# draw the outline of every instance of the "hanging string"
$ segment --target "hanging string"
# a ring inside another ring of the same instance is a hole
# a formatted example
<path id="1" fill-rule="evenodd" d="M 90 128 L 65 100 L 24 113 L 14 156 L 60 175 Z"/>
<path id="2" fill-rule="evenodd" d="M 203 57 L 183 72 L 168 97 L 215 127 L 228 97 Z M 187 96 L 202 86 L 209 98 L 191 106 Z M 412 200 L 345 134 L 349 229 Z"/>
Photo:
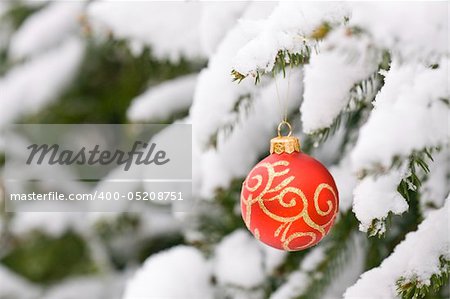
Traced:
<path id="1" fill-rule="evenodd" d="M 290 98 L 290 81 L 292 69 L 292 65 L 293 64 L 289 63 L 289 67 L 288 80 L 287 85 L 286 100 L 285 104 L 284 119 L 282 119 L 286 122 L 288 122 L 288 106 Z"/>
<path id="2" fill-rule="evenodd" d="M 284 120 L 283 113 L 283 108 L 280 95 L 279 92 L 279 90 L 277 82 L 277 78 L 274 72 L 273 73 L 273 77 L 275 81 L 276 93 L 277 94 L 278 108 L 280 115 L 280 117 L 282 121 Z"/>
<path id="3" fill-rule="evenodd" d="M 289 69 L 286 93 L 283 101 L 280 96 L 278 84 L 276 76 L 274 72 L 273 71 L 273 76 L 275 83 L 276 90 L 278 103 L 278 109 L 279 107 L 281 121 L 280 125 L 285 124 L 287 124 L 290 130 L 290 125 L 288 121 L 288 107 L 290 96 L 290 81 L 291 77 L 292 69 L 293 68 L 291 63 L 289 63 Z"/>

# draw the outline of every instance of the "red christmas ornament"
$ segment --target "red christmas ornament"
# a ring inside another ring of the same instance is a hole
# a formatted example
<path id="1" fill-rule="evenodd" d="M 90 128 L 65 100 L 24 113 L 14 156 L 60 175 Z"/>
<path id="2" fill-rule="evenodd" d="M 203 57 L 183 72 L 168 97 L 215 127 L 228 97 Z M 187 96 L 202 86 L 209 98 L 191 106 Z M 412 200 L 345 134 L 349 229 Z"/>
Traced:
<path id="1" fill-rule="evenodd" d="M 289 123 L 283 121 L 278 128 L 278 137 L 271 139 L 270 155 L 257 164 L 250 172 L 243 184 L 241 195 L 241 206 L 242 216 L 247 227 L 257 239 L 268 245 L 281 250 L 292 251 L 302 250 L 315 245 L 328 233 L 334 222 L 338 209 L 339 202 L 337 189 L 333 178 L 327 169 L 318 161 L 300 151 L 299 139 L 289 136 L 281 136 L 280 131 L 282 125 L 286 125 L 291 129 Z"/>

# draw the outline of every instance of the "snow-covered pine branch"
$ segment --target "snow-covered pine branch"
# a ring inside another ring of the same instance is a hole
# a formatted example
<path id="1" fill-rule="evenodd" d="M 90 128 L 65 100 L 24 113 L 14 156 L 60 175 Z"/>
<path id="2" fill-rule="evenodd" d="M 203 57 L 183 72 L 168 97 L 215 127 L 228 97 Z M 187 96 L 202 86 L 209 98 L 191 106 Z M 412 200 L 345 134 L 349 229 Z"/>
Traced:
<path id="1" fill-rule="evenodd" d="M 40 10 L 25 21 L 13 36 L 10 42 L 9 53 L 12 59 L 17 60 L 33 56 L 58 45 L 69 35 L 79 30 L 78 22 L 82 14 L 85 5 L 84 1 L 77 1 L 68 3 L 52 3 Z"/>
<path id="2" fill-rule="evenodd" d="M 151 87 L 141 95 L 134 99 L 127 111 L 128 118 L 134 122 L 144 121 L 145 122 L 155 122 L 167 120 L 176 114 L 188 110 L 192 103 L 194 92 L 197 80 L 197 74 L 191 74 L 173 79 L 156 86 Z"/>
<path id="3" fill-rule="evenodd" d="M 213 290 L 210 282 L 211 278 L 211 270 L 206 260 L 200 251 L 193 247 L 183 246 L 178 246 L 169 250 L 153 255 L 145 261 L 144 265 L 135 274 L 128 282 L 123 299 L 150 298 L 202 298 L 206 299 L 213 298 Z"/>
<path id="4" fill-rule="evenodd" d="M 237 23 L 230 30 L 218 46 L 216 52 L 210 57 L 207 68 L 203 69 L 199 76 L 194 96 L 194 101 L 190 113 L 192 122 L 197 127 L 194 131 L 194 142 L 198 143 L 202 149 L 210 147 L 217 143 L 217 136 L 222 129 L 236 123 L 236 110 L 240 110 L 238 103 L 245 98 L 251 99 L 258 91 L 258 87 L 256 87 L 250 82 L 244 82 L 238 85 L 231 81 L 230 74 L 232 67 L 232 60 L 237 50 L 247 42 L 254 32 L 247 32 L 246 27 Z M 261 8 L 261 3 L 252 3 L 246 8 L 243 18 L 250 21 L 265 17 L 270 11 Z M 219 89 L 221 93 L 216 93 Z"/>
<path id="5" fill-rule="evenodd" d="M 393 253 L 389 257 L 384 260 L 380 266 L 364 273 L 354 286 L 350 287 L 346 292 L 344 296 L 345 299 L 367 298 L 396 298 L 399 293 L 402 293 L 409 288 L 418 288 L 417 292 L 430 286 L 433 275 L 438 276 L 444 276 L 448 278 L 450 269 L 450 247 L 448 229 L 448 220 L 450 205 L 450 197 L 448 197 L 444 206 L 438 210 L 431 212 L 419 226 L 417 230 L 408 234 L 405 239 L 395 248 Z M 409 297 L 415 295 L 410 293 Z"/>
<path id="6" fill-rule="evenodd" d="M 361 230 L 366 231 L 370 228 L 373 234 L 383 233 L 385 228 L 383 222 L 390 212 L 400 214 L 407 210 L 408 204 L 396 191 L 399 184 L 410 175 L 413 170 L 406 165 L 410 156 L 416 151 L 446 146 L 449 138 L 448 128 L 444 125 L 449 117 L 449 106 L 445 100 L 450 98 L 448 90 L 448 59 L 442 59 L 436 69 L 416 64 L 400 64 L 396 61 L 392 62 L 390 70 L 385 74 L 385 83 L 375 100 L 373 110 L 366 124 L 361 128 L 358 140 L 351 154 L 353 170 L 358 173 L 369 173 L 354 190 L 354 199 L 353 210 L 361 223 Z M 395 160 L 400 160 L 403 170 L 392 169 Z M 375 222 L 378 227 L 371 227 Z M 416 189 L 410 185 L 410 189 Z"/>
<path id="7" fill-rule="evenodd" d="M 152 54 L 158 58 L 167 58 L 173 61 L 178 61 L 182 57 L 191 58 L 202 58 L 202 54 L 198 27 L 200 16 L 201 3 L 181 3 L 167 2 L 163 3 L 147 2 L 138 2 L 131 4 L 124 2 L 108 2 L 97 1 L 88 6 L 88 18 L 95 33 L 102 34 L 111 35 L 118 39 L 127 39 L 135 53 L 140 53 L 144 46 L 150 46 L 152 49 Z M 129 16 L 133 16 L 133 22 L 130 22 Z"/>
<path id="8" fill-rule="evenodd" d="M 84 42 L 77 38 L 70 37 L 59 46 L 33 58 L 32 60 L 16 66 L 0 79 L 0 105 L 3 107 L 0 111 L 0 126 L 10 123 L 18 117 L 27 113 L 37 112 L 41 108 L 54 99 L 70 84 L 74 77 L 82 60 L 84 51 Z"/>
<path id="9" fill-rule="evenodd" d="M 290 61 L 299 55 L 307 60 L 310 52 L 317 44 L 317 39 L 323 37 L 328 31 L 328 27 L 337 24 L 342 23 L 348 18 L 349 14 L 348 7 L 340 3 L 327 4 L 323 3 L 291 2 L 281 2 L 267 19 L 259 24 L 260 32 L 238 51 L 234 62 L 233 69 L 235 74 L 239 74 L 241 79 L 250 75 L 254 77 L 264 73 L 271 72 L 279 54 L 290 54 L 283 56 L 286 59 L 279 62 L 281 63 L 290 63 Z"/>
<path id="10" fill-rule="evenodd" d="M 361 129 L 360 135 L 352 153 L 352 163 L 355 171 L 377 169 L 390 169 L 395 157 L 407 157 L 415 150 L 421 150 L 428 147 L 439 147 L 447 143 L 449 135 L 448 128 L 444 125 L 449 115 L 449 105 L 446 101 L 450 96 L 448 89 L 448 72 L 449 60 L 444 58 L 433 68 L 414 63 L 406 63 L 400 64 L 396 59 L 392 62 L 389 70 L 385 74 L 385 83 L 373 104 L 374 108 L 367 122 Z"/>
<path id="11" fill-rule="evenodd" d="M 88 6 L 88 19 L 96 35 L 111 35 L 118 39 L 123 39 L 128 41 L 132 49 L 137 55 L 145 46 L 152 48 L 152 55 L 161 59 L 168 59 L 175 62 L 183 58 L 190 60 L 203 59 L 212 54 L 226 33 L 228 28 L 233 25 L 247 6 L 245 2 L 235 3 L 205 3 L 141 2 L 131 4 L 124 2 L 105 2 L 97 1 Z M 129 16 L 133 16 L 133 22 L 130 22 Z"/>
<path id="12" fill-rule="evenodd" d="M 360 223 L 359 227 L 361 231 L 369 232 L 369 235 L 380 235 L 384 234 L 386 229 L 384 220 L 388 217 L 389 213 L 400 214 L 408 210 L 408 204 L 397 190 L 400 181 L 405 178 L 405 169 L 401 170 L 393 170 L 386 174 L 375 176 L 368 176 L 361 180 L 355 188 L 353 192 L 354 197 L 353 202 L 353 210 Z"/>
<path id="13" fill-rule="evenodd" d="M 363 34 L 352 32 L 352 29 L 340 27 L 329 34 L 320 45 L 320 49 L 318 53 L 312 53 L 309 63 L 304 66 L 305 71 L 304 88 L 304 100 L 300 109 L 304 133 L 311 133 L 331 126 L 336 117 L 347 107 L 352 97 L 351 92 L 353 87 L 364 80 L 368 80 L 376 72 L 381 61 L 381 54 L 379 50 L 374 48 L 369 38 Z"/>

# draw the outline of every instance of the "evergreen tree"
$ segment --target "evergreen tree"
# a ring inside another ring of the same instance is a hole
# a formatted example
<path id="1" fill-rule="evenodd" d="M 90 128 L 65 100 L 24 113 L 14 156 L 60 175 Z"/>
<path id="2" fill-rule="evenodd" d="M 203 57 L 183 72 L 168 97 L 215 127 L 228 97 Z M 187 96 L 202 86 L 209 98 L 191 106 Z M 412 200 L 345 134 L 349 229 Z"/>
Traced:
<path id="1" fill-rule="evenodd" d="M 193 125 L 193 209 L 181 214 L 172 205 L 150 204 L 144 209 L 125 213 L 5 213 L 3 202 L 0 208 L 0 299 L 71 298 L 242 298 L 246 299 L 379 298 L 448 298 L 450 266 L 449 217 L 449 87 L 448 2 L 427 3 L 247 2 L 120 2 L 88 1 L 61 2 L 21 0 L 0 2 L 0 130 L 12 123 L 42 124 L 123 123 L 185 123 Z M 268 153 L 269 142 L 284 114 L 288 116 L 305 152 L 327 165 L 335 178 L 340 195 L 339 214 L 331 231 L 317 246 L 298 252 L 281 252 L 258 242 L 246 229 L 240 213 L 239 201 L 242 182 L 254 165 Z M 4 139 L 0 136 L 0 167 L 4 169 Z M 0 202 L 5 200 L 3 179 L 0 175 Z"/>

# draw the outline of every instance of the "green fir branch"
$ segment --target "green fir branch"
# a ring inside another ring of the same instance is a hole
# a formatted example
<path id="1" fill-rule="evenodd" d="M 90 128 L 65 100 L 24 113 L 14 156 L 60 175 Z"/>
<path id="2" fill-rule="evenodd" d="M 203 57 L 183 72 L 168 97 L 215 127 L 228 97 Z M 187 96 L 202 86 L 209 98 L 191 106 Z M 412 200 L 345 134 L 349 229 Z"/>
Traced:
<path id="1" fill-rule="evenodd" d="M 439 147 L 433 148 L 425 148 L 420 151 L 414 151 L 407 159 L 409 175 L 401 181 L 397 190 L 409 203 L 410 199 L 410 194 L 409 190 L 417 193 L 422 184 L 426 174 L 430 172 L 428 161 L 433 161 L 432 152 L 439 151 Z M 402 159 L 397 156 L 394 160 L 392 167 L 400 167 L 402 163 Z"/>
<path id="2" fill-rule="evenodd" d="M 301 50 L 297 52 L 292 52 L 286 49 L 279 49 L 275 58 L 274 64 L 271 70 L 267 71 L 268 64 L 265 69 L 263 68 L 259 68 L 247 74 L 243 74 L 234 69 L 231 71 L 231 75 L 234 81 L 238 81 L 238 83 L 249 76 L 253 77 L 256 85 L 261 81 L 261 76 L 269 72 L 273 74 L 283 73 L 284 78 L 286 75 L 286 67 L 297 67 L 303 65 L 308 64 L 311 56 L 312 51 L 318 51 L 316 43 L 326 37 L 333 28 L 333 25 L 327 22 L 324 22 L 314 29 L 312 33 L 308 36 L 299 36 L 302 41 Z"/>
<path id="3" fill-rule="evenodd" d="M 398 279 L 396 283 L 397 292 L 399 296 L 403 299 L 417 299 L 424 298 L 431 293 L 431 294 L 439 292 L 442 287 L 448 283 L 450 275 L 450 260 L 446 259 L 444 256 L 440 256 L 439 259 L 440 264 L 439 268 L 439 272 L 431 275 L 429 281 L 424 281 L 416 276 L 410 277 L 408 278 L 403 276 Z"/>
<path id="4" fill-rule="evenodd" d="M 234 82 L 235 81 L 240 82 L 249 76 L 253 77 L 255 81 L 255 85 L 259 84 L 263 75 L 270 72 L 274 76 L 277 74 L 282 73 L 284 78 L 286 75 L 286 68 L 288 67 L 292 68 L 309 63 L 310 58 L 312 50 L 317 47 L 308 45 L 305 40 L 301 49 L 300 52 L 292 53 L 285 49 L 279 50 L 275 58 L 274 64 L 271 70 L 268 72 L 265 70 L 260 68 L 248 74 L 243 74 L 234 69 L 230 72 Z"/>
<path id="5" fill-rule="evenodd" d="M 303 65 L 308 64 L 311 56 L 312 51 L 318 52 L 318 42 L 326 37 L 338 24 L 332 24 L 328 22 L 324 22 L 313 30 L 311 34 L 307 36 L 299 35 L 302 45 L 300 52 L 292 52 L 286 49 L 279 49 L 274 61 L 274 65 L 271 70 L 267 71 L 268 64 L 265 69 L 259 68 L 248 74 L 243 74 L 233 69 L 231 73 L 233 80 L 239 83 L 248 76 L 251 76 L 255 78 L 255 84 L 259 83 L 262 75 L 268 72 L 271 72 L 275 74 L 282 72 L 285 78 L 286 72 L 286 67 L 297 67 Z M 346 16 L 341 22 L 345 24 L 349 21 Z M 353 33 L 357 33 L 357 31 L 349 27 L 349 32 Z"/>

